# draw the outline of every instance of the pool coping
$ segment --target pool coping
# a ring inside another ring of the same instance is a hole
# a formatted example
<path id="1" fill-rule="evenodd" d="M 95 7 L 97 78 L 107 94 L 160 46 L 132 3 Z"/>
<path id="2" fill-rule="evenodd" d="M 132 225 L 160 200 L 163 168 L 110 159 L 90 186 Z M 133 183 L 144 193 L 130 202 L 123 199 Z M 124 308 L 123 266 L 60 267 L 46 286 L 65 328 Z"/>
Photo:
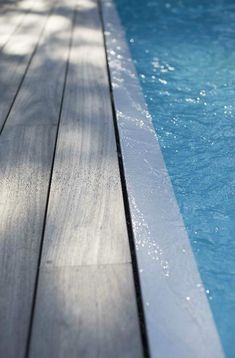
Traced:
<path id="1" fill-rule="evenodd" d="M 125 33 L 112 0 L 101 0 L 101 5 L 105 34 L 105 38 L 114 108 L 117 122 L 126 186 L 136 254 L 149 349 L 151 357 L 168 357 L 181 358 L 200 357 L 215 358 L 224 357 L 223 351 L 202 281 L 200 277 L 187 233 L 179 209 L 151 119 L 125 37 Z"/>

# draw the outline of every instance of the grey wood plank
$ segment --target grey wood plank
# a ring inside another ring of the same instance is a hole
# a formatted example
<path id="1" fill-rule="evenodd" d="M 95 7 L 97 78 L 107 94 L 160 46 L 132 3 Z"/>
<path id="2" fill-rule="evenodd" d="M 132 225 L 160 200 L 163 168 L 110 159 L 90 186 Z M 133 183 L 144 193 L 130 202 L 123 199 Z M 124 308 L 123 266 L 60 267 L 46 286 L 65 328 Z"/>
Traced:
<path id="1" fill-rule="evenodd" d="M 143 357 L 132 277 L 131 264 L 120 264 L 122 265 L 83 266 L 77 267 L 43 268 L 40 274 L 40 280 L 36 310 L 30 354 L 31 358 L 67 357 L 72 358 L 126 358 L 138 358 Z"/>
<path id="2" fill-rule="evenodd" d="M 16 30 L 19 27 L 30 10 L 35 2 L 34 0 L 24 0 L 15 4 L 8 9 L 4 9 L 4 5 L 0 2 L 0 50 L 2 49 Z"/>
<path id="3" fill-rule="evenodd" d="M 130 261 L 130 256 L 115 140 L 102 33 L 96 1 L 77 0 L 78 10 L 76 18 L 66 87 L 59 131 L 50 195 L 36 303 L 30 351 L 30 357 L 115 357 L 143 357 L 131 264 L 125 263 Z"/>
<path id="4" fill-rule="evenodd" d="M 119 171 L 107 75 L 103 39 L 96 0 L 85 1 L 78 0 L 78 8 L 72 46 L 68 76 L 57 146 L 50 196 L 44 241 L 42 260 L 42 265 L 51 265 L 55 266 L 106 263 L 121 263 L 130 262 L 130 256 Z"/>
<path id="5" fill-rule="evenodd" d="M 15 96 L 32 54 L 39 39 L 41 33 L 46 23 L 49 11 L 53 4 L 53 1 L 45 0 L 41 0 L 39 1 L 34 1 L 32 12 L 25 17 L 23 23 L 9 40 L 3 49 L 0 54 L 0 131 L 6 118 Z"/>
<path id="6" fill-rule="evenodd" d="M 16 3 L 18 1 L 14 0 L 10 1 L 6 0 L 1 0 L 0 3 L 0 12 L 3 13 L 8 11 L 11 10 Z"/>
<path id="7" fill-rule="evenodd" d="M 0 139 L 0 270 L 0 357 L 9 358 L 23 358 L 24 356 L 33 296 L 43 224 L 56 132 L 56 124 L 58 120 L 65 72 L 71 34 L 73 9 L 64 12 L 63 7 L 65 2 L 61 0 L 53 15 L 49 19 L 45 32 L 15 103 Z"/>
<path id="8" fill-rule="evenodd" d="M 68 58 L 68 50 L 74 11 L 74 1 L 70 1 L 70 5 L 66 5 L 66 0 L 59 0 L 47 25 L 46 30 L 40 40 L 39 45 L 21 89 L 16 99 L 15 104 L 11 111 L 7 124 L 7 129 L 20 125 L 55 125 L 58 121 L 58 110 L 60 110 L 62 85 L 64 81 L 65 65 Z M 35 115 L 35 107 L 41 116 Z"/>
<path id="9" fill-rule="evenodd" d="M 24 357 L 25 348 L 35 279 L 40 240 L 43 223 L 43 216 L 47 194 L 47 184 L 49 180 L 50 165 L 52 158 L 52 143 L 55 133 L 52 127 L 45 130 L 45 126 L 37 127 L 25 127 L 21 126 L 1 138 L 0 145 L 0 238 L 0 293 L 0 356 L 6 358 Z"/>

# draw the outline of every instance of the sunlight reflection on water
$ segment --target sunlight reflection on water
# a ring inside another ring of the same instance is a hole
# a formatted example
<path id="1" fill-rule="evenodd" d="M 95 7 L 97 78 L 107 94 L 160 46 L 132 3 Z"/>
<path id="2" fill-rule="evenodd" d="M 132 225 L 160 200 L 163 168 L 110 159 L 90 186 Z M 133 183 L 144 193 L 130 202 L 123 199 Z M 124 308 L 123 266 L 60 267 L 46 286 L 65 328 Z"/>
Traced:
<path id="1" fill-rule="evenodd" d="M 126 30 L 131 51 L 158 137 L 167 167 L 197 262 L 198 266 L 227 356 L 233 357 L 233 340 L 235 336 L 235 271 L 234 267 L 235 247 L 234 235 L 235 227 L 234 217 L 235 211 L 235 128 L 234 124 L 235 66 L 235 3 L 231 0 L 217 0 L 212 3 L 199 0 L 186 0 L 166 2 L 162 0 L 148 1 L 144 8 L 142 0 L 116 0 L 120 16 Z M 185 301 L 190 301 L 191 297 L 187 296 Z"/>

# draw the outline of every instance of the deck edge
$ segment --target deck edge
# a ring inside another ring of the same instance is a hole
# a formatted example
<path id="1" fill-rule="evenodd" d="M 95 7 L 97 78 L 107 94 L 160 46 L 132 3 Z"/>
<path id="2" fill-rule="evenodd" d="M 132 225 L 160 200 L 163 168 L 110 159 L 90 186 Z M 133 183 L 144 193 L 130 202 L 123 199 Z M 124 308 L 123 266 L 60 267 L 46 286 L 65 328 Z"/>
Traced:
<path id="1" fill-rule="evenodd" d="M 206 297 L 205 288 L 202 283 L 184 224 L 180 213 L 154 128 L 138 79 L 125 38 L 125 34 L 112 0 L 101 0 L 101 4 L 112 93 L 120 141 L 125 178 L 137 260 L 150 352 L 151 357 L 163 357 L 168 356 L 181 357 L 224 357 L 223 352 L 211 311 Z"/>

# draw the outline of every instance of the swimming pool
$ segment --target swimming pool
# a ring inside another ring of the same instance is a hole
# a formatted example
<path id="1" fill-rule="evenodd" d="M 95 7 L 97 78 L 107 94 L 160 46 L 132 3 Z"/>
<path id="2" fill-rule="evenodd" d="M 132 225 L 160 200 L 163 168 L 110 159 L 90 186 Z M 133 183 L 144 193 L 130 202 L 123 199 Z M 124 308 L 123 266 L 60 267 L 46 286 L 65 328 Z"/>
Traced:
<path id="1" fill-rule="evenodd" d="M 235 91 L 235 3 L 229 0 L 217 0 L 212 3 L 199 0 L 165 1 L 157 0 L 144 2 L 140 0 L 115 0 L 118 11 L 125 29 L 131 52 L 158 138 L 167 168 L 195 257 L 226 356 L 230 358 L 235 356 L 233 345 L 235 334 L 235 268 L 233 263 L 235 256 L 235 242 L 234 238 L 235 226 L 235 120 L 233 104 Z"/>

